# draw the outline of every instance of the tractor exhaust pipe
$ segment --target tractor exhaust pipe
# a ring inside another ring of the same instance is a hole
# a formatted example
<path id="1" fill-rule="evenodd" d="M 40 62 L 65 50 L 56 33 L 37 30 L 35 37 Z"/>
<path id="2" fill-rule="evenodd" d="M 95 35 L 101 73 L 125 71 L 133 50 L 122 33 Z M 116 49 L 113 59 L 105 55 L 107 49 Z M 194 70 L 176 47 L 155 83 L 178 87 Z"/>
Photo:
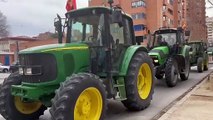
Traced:
<path id="1" fill-rule="evenodd" d="M 62 29 L 62 23 L 61 18 L 57 13 L 57 19 L 56 17 L 54 24 L 56 32 L 57 30 L 58 36 L 58 43 L 62 43 L 63 34 Z"/>

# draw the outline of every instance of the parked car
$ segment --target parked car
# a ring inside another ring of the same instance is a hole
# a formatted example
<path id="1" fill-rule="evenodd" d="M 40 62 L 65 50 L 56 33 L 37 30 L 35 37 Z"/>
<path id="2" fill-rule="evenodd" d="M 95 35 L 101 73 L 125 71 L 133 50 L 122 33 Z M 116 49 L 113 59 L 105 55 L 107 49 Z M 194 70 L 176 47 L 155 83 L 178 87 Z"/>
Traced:
<path id="1" fill-rule="evenodd" d="M 9 71 L 10 67 L 11 66 L 6 66 L 1 63 L 0 64 L 0 72 L 7 73 Z"/>
<path id="2" fill-rule="evenodd" d="M 18 64 L 19 63 L 15 62 L 11 64 L 9 70 L 12 74 L 13 73 L 17 71 L 18 71 Z"/>

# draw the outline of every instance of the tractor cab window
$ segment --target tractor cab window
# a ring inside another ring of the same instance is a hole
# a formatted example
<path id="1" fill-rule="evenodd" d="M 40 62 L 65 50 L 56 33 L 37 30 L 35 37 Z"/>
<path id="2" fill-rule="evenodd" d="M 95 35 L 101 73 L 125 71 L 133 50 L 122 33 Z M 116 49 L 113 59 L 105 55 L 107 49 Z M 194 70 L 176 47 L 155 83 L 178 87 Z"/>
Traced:
<path id="1" fill-rule="evenodd" d="M 176 34 L 177 33 L 167 33 L 163 34 L 155 34 L 154 38 L 154 40 L 155 38 L 154 43 L 155 41 L 154 46 L 165 46 L 163 45 L 167 46 L 171 46 L 175 45 L 177 41 Z"/>
<path id="2" fill-rule="evenodd" d="M 111 43 L 112 43 L 112 52 L 113 64 L 113 68 L 114 70 L 118 70 L 119 68 L 119 64 L 120 66 L 122 58 L 124 55 L 126 50 L 131 43 L 132 45 L 132 40 L 131 27 L 129 22 L 128 19 L 123 18 L 122 26 L 117 23 L 110 23 L 110 34 L 113 39 Z"/>
<path id="3" fill-rule="evenodd" d="M 199 44 L 193 43 L 188 45 L 192 48 L 190 50 L 191 52 L 202 51 L 201 45 Z"/>
<path id="4" fill-rule="evenodd" d="M 70 24 L 68 30 L 70 30 L 70 36 L 69 36 L 72 43 L 77 42 L 77 43 L 81 42 L 83 43 L 87 43 L 91 45 L 97 46 L 101 46 L 103 45 L 102 40 L 102 36 L 104 24 L 104 15 L 100 15 L 102 14 L 98 15 L 86 15 L 73 18 L 72 18 L 69 20 Z"/>
<path id="5" fill-rule="evenodd" d="M 110 23 L 110 33 L 113 38 L 114 42 L 117 44 L 121 44 L 128 45 L 132 44 L 132 36 L 130 26 L 130 24 L 128 20 L 124 18 L 123 23 L 123 25 L 122 26 L 117 23 Z"/>

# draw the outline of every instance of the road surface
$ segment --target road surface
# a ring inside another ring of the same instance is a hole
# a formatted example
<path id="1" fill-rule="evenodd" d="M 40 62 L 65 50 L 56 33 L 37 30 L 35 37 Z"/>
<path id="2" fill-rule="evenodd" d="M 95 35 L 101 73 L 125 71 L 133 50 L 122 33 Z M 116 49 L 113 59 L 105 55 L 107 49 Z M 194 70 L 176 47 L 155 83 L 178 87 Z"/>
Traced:
<path id="1" fill-rule="evenodd" d="M 176 87 L 172 88 L 168 88 L 163 80 L 158 80 L 156 83 L 155 92 L 150 106 L 146 109 L 142 111 L 138 112 L 132 112 L 127 110 L 121 103 L 116 101 L 110 100 L 108 107 L 108 111 L 105 120 L 146 120 L 157 119 L 153 117 L 155 117 L 159 114 L 163 112 L 163 110 L 175 100 L 181 96 L 186 92 L 189 90 L 198 83 L 206 76 L 211 72 L 213 71 L 213 65 L 209 65 L 210 69 L 209 70 L 202 73 L 197 73 L 195 66 L 194 68 L 193 66 L 188 80 L 186 81 L 179 81 L 179 82 Z M 48 120 L 50 116 L 48 110 L 47 112 L 46 110 L 44 115 L 40 117 L 40 120 Z M 3 78 L 7 76 L 7 74 L 0 73 L 0 83 L 1 83 Z M 0 116 L 0 120 L 5 120 L 1 115 Z"/>

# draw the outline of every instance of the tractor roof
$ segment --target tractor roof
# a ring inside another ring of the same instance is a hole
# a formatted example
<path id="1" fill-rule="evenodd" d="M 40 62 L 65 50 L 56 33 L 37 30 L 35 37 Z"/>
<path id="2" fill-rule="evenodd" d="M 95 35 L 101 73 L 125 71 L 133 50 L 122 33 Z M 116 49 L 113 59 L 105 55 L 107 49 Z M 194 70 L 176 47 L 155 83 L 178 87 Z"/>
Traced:
<path id="1" fill-rule="evenodd" d="M 160 29 L 155 31 L 155 35 L 157 32 L 157 34 L 170 33 L 177 33 L 175 32 L 179 31 L 183 32 L 183 30 L 178 28 L 160 28 Z"/>
<path id="2" fill-rule="evenodd" d="M 188 44 L 197 44 L 204 43 L 204 41 L 200 40 L 196 40 L 198 41 L 189 41 Z"/>
<path id="3" fill-rule="evenodd" d="M 112 10 L 108 7 L 94 6 L 96 7 L 90 7 L 82 8 L 74 10 L 68 11 L 66 14 L 66 16 L 71 15 L 71 17 L 74 16 L 78 15 L 77 16 L 80 14 L 81 15 L 82 14 L 86 15 L 84 14 L 93 14 L 106 13 L 110 13 L 111 11 Z M 123 12 L 122 11 L 122 15 L 128 18 L 128 19 L 132 19 L 131 16 Z"/>

